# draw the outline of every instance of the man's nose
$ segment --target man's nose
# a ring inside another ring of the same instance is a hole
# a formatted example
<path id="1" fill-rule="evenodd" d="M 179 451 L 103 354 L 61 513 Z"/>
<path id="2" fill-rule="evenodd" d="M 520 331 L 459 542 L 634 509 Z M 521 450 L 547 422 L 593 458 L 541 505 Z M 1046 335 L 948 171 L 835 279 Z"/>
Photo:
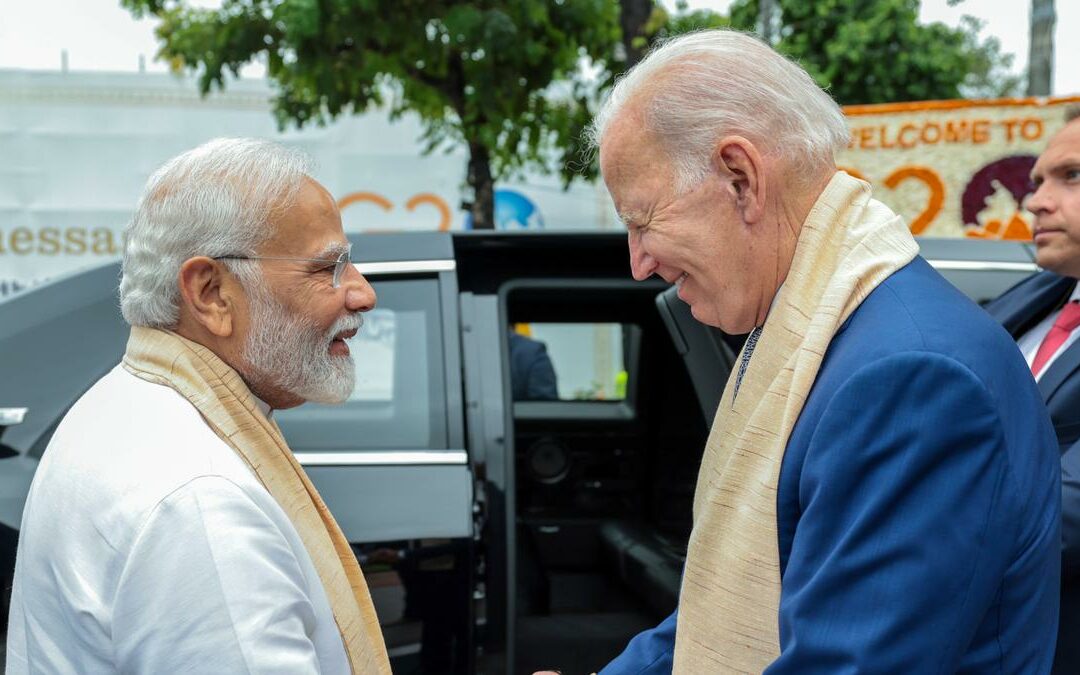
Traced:
<path id="1" fill-rule="evenodd" d="M 632 276 L 635 280 L 640 281 L 647 279 L 656 271 L 657 264 L 654 258 L 646 252 L 637 237 L 634 233 L 629 233 L 628 238 Z"/>
<path id="2" fill-rule="evenodd" d="M 377 301 L 377 296 L 372 286 L 354 265 L 350 264 L 344 273 L 342 284 L 345 290 L 345 303 L 348 310 L 354 312 L 365 312 L 375 308 Z"/>
<path id="3" fill-rule="evenodd" d="M 1042 182 L 1028 198 L 1025 204 L 1026 209 L 1037 216 L 1052 211 L 1053 205 L 1049 188 L 1046 182 Z"/>

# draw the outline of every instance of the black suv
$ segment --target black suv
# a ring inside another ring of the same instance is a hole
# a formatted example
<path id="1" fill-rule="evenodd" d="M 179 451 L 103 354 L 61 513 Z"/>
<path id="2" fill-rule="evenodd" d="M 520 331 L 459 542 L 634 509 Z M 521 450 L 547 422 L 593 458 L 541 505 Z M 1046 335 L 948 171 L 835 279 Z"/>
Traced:
<path id="1" fill-rule="evenodd" d="M 415 233 L 352 236 L 354 256 L 378 293 L 379 304 L 354 342 L 358 388 L 343 406 L 308 405 L 274 413 L 292 447 L 334 513 L 364 566 L 396 673 L 521 673 L 543 668 L 592 673 L 620 651 L 631 636 L 669 614 L 676 605 L 698 464 L 709 425 L 741 339 L 697 324 L 666 283 L 631 281 L 625 237 L 616 233 L 538 234 Z M 8 592 L 21 510 L 30 480 L 58 420 L 83 391 L 119 361 L 128 334 L 116 301 L 118 263 L 64 278 L 0 303 L 0 410 L 0 423 L 13 423 L 0 441 L 0 585 Z M 1018 244 L 923 240 L 925 256 L 976 301 L 988 299 L 1035 270 L 1028 247 Z"/>

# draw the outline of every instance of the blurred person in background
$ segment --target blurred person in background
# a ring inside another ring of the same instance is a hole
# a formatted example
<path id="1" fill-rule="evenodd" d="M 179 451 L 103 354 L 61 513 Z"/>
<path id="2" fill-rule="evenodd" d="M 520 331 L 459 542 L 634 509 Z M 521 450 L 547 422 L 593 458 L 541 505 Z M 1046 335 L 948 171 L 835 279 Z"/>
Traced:
<path id="1" fill-rule="evenodd" d="M 1054 135 L 1031 171 L 1035 190 L 1024 205 L 1034 215 L 1034 239 L 1037 263 L 1042 269 L 985 306 L 1017 341 L 1048 408 L 1057 437 L 1062 469 L 1062 579 L 1061 610 L 1054 672 L 1061 675 L 1080 673 L 1080 340 L 1080 288 L 1076 282 L 1080 276 L 1080 104 L 1066 109 L 1066 125 Z"/>
<path id="2" fill-rule="evenodd" d="M 512 326 L 508 331 L 508 339 L 511 375 L 512 401 L 558 400 L 557 377 L 545 344 L 522 331 L 527 330 L 527 326 Z"/>

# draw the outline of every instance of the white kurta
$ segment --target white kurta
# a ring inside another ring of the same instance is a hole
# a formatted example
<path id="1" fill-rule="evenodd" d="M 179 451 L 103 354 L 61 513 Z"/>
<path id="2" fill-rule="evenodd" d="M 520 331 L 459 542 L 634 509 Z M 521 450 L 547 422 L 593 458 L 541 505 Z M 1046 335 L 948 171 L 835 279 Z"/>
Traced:
<path id="1" fill-rule="evenodd" d="M 172 389 L 140 380 L 118 366 L 91 388 L 72 408 L 56 431 L 36 473 L 23 513 L 9 623 L 7 673 L 349 673 L 347 657 L 322 584 L 294 526 L 240 457 L 210 430 L 194 407 Z"/>

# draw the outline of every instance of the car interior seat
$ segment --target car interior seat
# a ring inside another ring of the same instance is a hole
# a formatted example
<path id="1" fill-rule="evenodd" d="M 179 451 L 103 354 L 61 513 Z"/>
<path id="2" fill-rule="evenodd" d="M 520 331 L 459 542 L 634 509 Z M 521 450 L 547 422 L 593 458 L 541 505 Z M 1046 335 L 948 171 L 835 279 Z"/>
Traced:
<path id="1" fill-rule="evenodd" d="M 629 587 L 634 589 L 657 616 L 664 616 L 676 606 L 686 551 L 685 532 L 682 537 L 666 531 L 663 523 L 622 520 L 613 520 L 605 523 L 600 530 L 602 552 L 614 574 Z M 745 340 L 745 335 L 730 336 L 693 318 L 689 306 L 677 297 L 677 288 L 673 286 L 655 296 L 656 305 L 678 353 L 684 361 L 706 424 L 711 424 L 738 351 Z M 696 477 L 697 469 L 695 465 L 689 474 Z M 692 494 L 693 486 L 687 485 L 688 494 Z"/>

